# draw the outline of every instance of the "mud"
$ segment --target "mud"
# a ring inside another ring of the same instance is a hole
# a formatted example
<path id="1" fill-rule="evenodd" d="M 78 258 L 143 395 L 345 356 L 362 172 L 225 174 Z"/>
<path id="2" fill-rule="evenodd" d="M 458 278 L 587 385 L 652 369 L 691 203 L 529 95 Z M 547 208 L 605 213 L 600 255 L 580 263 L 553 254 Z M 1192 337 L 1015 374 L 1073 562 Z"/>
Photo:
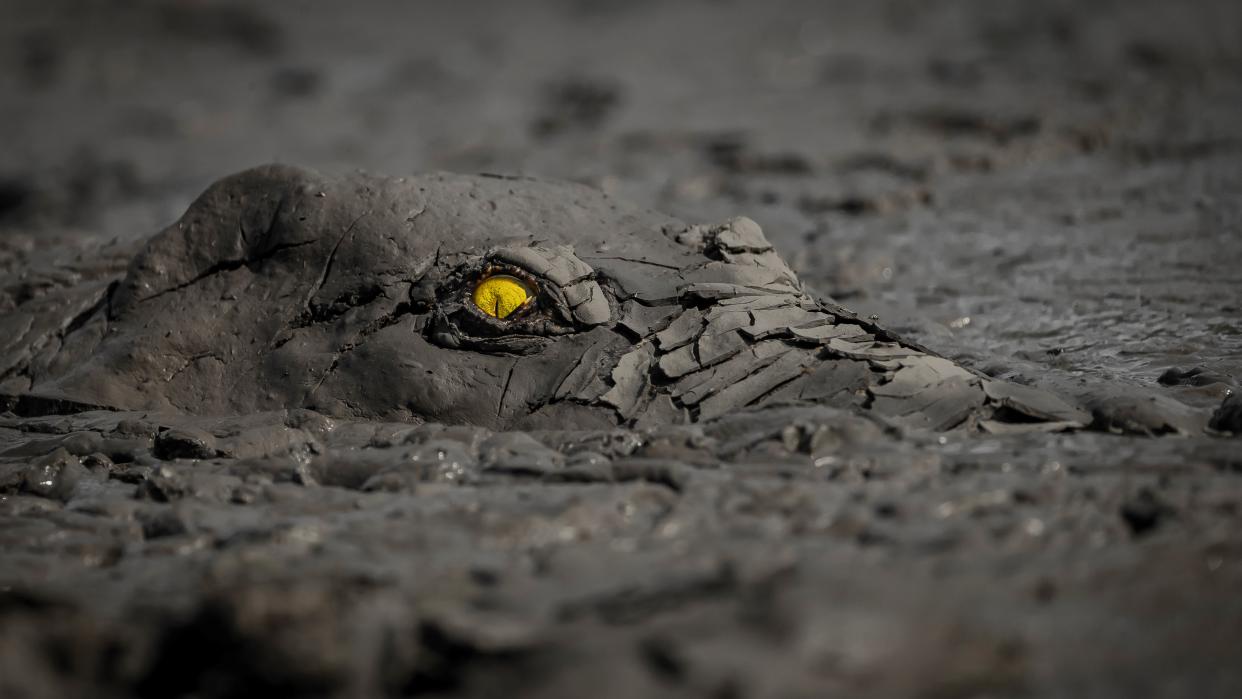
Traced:
<path id="1" fill-rule="evenodd" d="M 1240 13 L 1232 2 L 1186 4 L 993 2 L 626 5 L 576 2 L 427 9 L 403 4 L 313 5 L 10 3 L 2 10 L 5 161 L 0 172 L 0 314 L 3 318 L 0 447 L 0 696 L 495 696 L 1235 696 L 1242 692 L 1239 515 L 1239 233 Z M 516 264 L 555 300 L 516 331 L 467 314 L 458 286 L 490 263 Z M 728 287 L 761 271 L 787 279 L 778 303 Z M 708 343 L 714 309 L 747 304 L 747 321 Z M 478 384 L 416 393 L 409 361 L 437 380 L 479 375 Z M 221 176 L 273 159 L 315 168 L 272 168 L 207 188 Z M 666 282 L 716 256 L 712 279 Z M 841 345 L 840 326 L 866 329 L 866 347 Z M 542 406 L 576 406 L 526 423 Z M 414 175 L 438 169 L 498 176 Z M 881 349 L 904 357 L 849 356 Z"/>

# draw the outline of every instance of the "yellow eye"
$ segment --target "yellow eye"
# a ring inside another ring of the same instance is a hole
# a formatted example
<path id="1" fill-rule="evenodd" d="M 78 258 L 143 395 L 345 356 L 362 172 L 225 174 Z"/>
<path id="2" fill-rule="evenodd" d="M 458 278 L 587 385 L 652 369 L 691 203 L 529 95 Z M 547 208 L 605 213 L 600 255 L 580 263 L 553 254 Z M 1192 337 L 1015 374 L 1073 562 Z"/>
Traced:
<path id="1" fill-rule="evenodd" d="M 492 275 L 480 281 L 473 290 L 472 301 L 479 309 L 491 316 L 503 319 L 526 304 L 534 293 L 527 283 L 515 277 L 506 275 Z"/>

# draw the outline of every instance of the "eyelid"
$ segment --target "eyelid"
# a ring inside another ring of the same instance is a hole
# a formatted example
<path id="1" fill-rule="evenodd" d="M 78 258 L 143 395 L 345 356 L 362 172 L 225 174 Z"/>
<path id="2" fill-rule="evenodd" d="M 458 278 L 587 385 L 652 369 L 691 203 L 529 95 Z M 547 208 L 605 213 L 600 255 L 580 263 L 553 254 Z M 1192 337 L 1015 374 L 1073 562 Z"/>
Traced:
<path id="1" fill-rule="evenodd" d="M 593 273 L 593 269 L 573 254 L 572 248 L 561 246 L 553 248 L 535 247 L 517 247 L 496 249 L 491 254 L 491 258 L 494 262 L 519 268 L 531 275 L 546 280 L 550 283 L 559 287 L 569 286 L 581 279 L 590 277 Z"/>

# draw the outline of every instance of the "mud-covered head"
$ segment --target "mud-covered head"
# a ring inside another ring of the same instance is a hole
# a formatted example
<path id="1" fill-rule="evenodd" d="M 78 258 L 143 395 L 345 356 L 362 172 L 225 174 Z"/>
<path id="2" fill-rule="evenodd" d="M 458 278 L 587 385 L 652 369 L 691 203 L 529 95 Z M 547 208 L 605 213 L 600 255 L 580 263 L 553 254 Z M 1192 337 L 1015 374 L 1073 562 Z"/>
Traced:
<path id="1" fill-rule="evenodd" d="M 1067 415 L 1017 399 L 976 374 L 896 339 L 879 328 L 808 295 L 753 221 L 741 218 L 713 226 L 695 226 L 652 212 L 629 208 L 588 187 L 533 179 L 437 174 L 399 179 L 358 174 L 336 178 L 285 166 L 266 166 L 226 178 L 206 191 L 178 222 L 148 242 L 96 310 L 74 321 L 64 335 L 57 360 L 32 382 L 28 398 L 74 405 L 224 414 L 304 407 L 343 417 L 473 424 L 495 428 L 579 428 L 672 423 L 715 417 L 736 408 L 769 401 L 859 405 L 927 428 L 943 429 L 1027 407 L 1023 419 L 1064 420 Z"/>
<path id="2" fill-rule="evenodd" d="M 198 413 L 231 413 L 283 407 L 308 407 L 334 414 L 406 420 L 434 420 L 499 426 L 561 420 L 567 411 L 600 425 L 616 421 L 615 409 L 554 394 L 564 378 L 602 338 L 615 350 L 641 341 L 635 307 L 678 305 L 681 270 L 705 262 L 700 249 L 675 240 L 689 228 L 671 218 L 623 206 L 589 187 L 530 179 L 438 174 L 403 179 L 357 174 L 333 179 L 297 167 L 265 166 L 225 178 L 202 195 L 177 223 L 147 243 L 97 314 L 74 331 L 78 357 L 33 386 L 31 393 L 49 398 L 127 409 L 170 409 Z M 597 357 L 605 374 L 609 357 Z"/>

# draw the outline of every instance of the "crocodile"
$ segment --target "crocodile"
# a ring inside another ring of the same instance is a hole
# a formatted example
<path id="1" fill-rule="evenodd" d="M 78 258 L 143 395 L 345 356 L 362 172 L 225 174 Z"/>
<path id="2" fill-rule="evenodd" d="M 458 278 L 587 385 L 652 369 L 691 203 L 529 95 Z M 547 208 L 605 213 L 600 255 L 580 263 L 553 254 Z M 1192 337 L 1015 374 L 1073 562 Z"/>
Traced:
<path id="1" fill-rule="evenodd" d="M 20 416 L 105 409 L 229 416 L 298 407 L 338 418 L 473 425 L 496 430 L 633 427 L 706 421 L 752 406 L 820 404 L 871 415 L 900 428 L 999 432 L 1078 429 L 1093 424 L 1092 413 L 1070 397 L 981 373 L 935 353 L 805 287 L 753 220 L 743 217 L 701 226 L 623 203 L 588 186 L 522 176 L 435 174 L 394 178 L 361 172 L 332 176 L 289 165 L 265 165 L 224 178 L 207 189 L 174 224 L 142 244 L 131 259 L 45 290 L 2 316 L 7 340 L 1 401 Z"/>

